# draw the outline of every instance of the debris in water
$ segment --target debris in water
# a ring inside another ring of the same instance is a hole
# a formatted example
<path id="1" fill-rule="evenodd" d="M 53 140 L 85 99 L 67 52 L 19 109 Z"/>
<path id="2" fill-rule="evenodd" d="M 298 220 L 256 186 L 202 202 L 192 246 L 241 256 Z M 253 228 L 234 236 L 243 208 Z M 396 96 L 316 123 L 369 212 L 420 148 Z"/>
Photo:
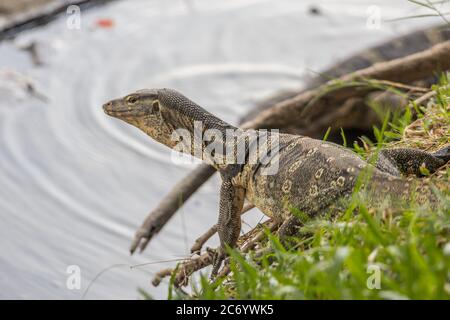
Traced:
<path id="1" fill-rule="evenodd" d="M 2 69 L 0 72 L 0 89 L 5 89 L 12 92 L 18 92 L 14 89 L 19 88 L 23 91 L 22 92 L 27 94 L 30 96 L 34 97 L 43 102 L 48 102 L 48 97 L 44 94 L 37 90 L 35 85 L 32 79 L 25 75 L 13 70 L 9 69 Z"/>
<path id="2" fill-rule="evenodd" d="M 314 15 L 321 15 L 322 13 L 322 12 L 319 7 L 314 6 L 310 6 L 309 9 L 309 14 Z"/>
<path id="3" fill-rule="evenodd" d="M 101 18 L 96 21 L 96 25 L 99 27 L 104 28 L 112 28 L 114 25 L 114 21 L 112 19 L 106 18 Z"/>
<path id="4" fill-rule="evenodd" d="M 38 52 L 37 43 L 33 41 L 19 48 L 29 53 L 32 61 L 35 66 L 39 66 L 43 65 L 43 63 Z"/>

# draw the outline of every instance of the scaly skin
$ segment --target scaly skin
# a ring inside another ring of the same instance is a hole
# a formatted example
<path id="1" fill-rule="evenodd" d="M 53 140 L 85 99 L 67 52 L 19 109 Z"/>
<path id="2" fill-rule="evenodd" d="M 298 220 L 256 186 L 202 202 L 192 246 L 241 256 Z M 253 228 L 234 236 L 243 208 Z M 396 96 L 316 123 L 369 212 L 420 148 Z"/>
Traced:
<path id="1" fill-rule="evenodd" d="M 217 272 L 225 255 L 225 246 L 234 247 L 239 237 L 241 226 L 240 215 L 245 198 L 265 214 L 283 223 L 280 229 L 282 233 L 290 234 L 298 222 L 291 212 L 294 207 L 310 216 L 315 216 L 337 205 L 340 200 L 351 195 L 357 181 L 362 172 L 370 171 L 370 178 L 365 182 L 374 204 L 388 197 L 407 199 L 413 193 L 420 194 L 419 200 L 435 202 L 428 180 L 417 179 L 413 181 L 400 177 L 400 173 L 407 172 L 420 175 L 420 167 L 424 164 L 431 173 L 450 160 L 450 153 L 448 147 L 433 154 L 413 149 L 393 149 L 381 151 L 375 166 L 369 164 L 351 151 L 339 145 L 302 136 L 274 133 L 272 137 L 279 138 L 279 153 L 269 155 L 270 161 L 249 162 L 255 151 L 248 144 L 245 150 L 246 160 L 243 164 L 232 162 L 217 163 L 216 159 L 210 156 L 203 159 L 214 166 L 220 172 L 222 180 L 218 226 L 221 249 L 214 262 L 213 275 Z M 226 147 L 225 138 L 227 129 L 238 130 L 237 139 L 241 142 L 250 143 L 243 132 L 219 119 L 176 91 L 168 89 L 140 90 L 123 98 L 112 100 L 103 106 L 105 113 L 122 120 L 139 128 L 155 140 L 171 148 L 175 147 L 178 142 L 172 139 L 173 130 L 184 129 L 194 137 L 194 121 L 201 121 L 204 130 L 215 129 L 221 135 L 216 141 Z M 194 150 L 204 150 L 208 146 L 207 142 L 193 139 L 190 154 L 202 158 Z M 265 174 L 264 171 L 278 162 L 278 170 L 273 174 Z"/>

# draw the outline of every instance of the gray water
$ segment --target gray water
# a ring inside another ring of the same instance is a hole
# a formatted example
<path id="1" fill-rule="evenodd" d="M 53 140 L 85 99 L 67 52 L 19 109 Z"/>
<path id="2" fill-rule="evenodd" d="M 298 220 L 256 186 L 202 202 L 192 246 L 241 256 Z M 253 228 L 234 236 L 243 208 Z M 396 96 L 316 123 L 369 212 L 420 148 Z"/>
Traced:
<path id="1" fill-rule="evenodd" d="M 279 90 L 302 86 L 305 77 L 365 47 L 431 23 L 437 23 L 437 18 L 381 23 L 381 28 L 373 30 L 366 26 L 369 5 L 379 5 L 382 19 L 391 19 L 423 12 L 406 1 L 369 0 L 325 1 L 236 0 L 232 1 L 117 1 L 82 13 L 80 31 L 66 28 L 66 18 L 62 17 L 44 27 L 23 33 L 13 41 L 0 43 L 0 298 L 78 299 L 82 297 L 91 280 L 103 270 L 110 268 L 100 275 L 86 294 L 87 299 L 137 299 L 140 286 L 156 298 L 166 298 L 167 285 L 151 288 L 150 281 L 155 271 L 175 264 L 171 262 L 148 265 L 131 269 L 131 265 L 185 257 L 195 238 L 216 221 L 219 179 L 214 178 L 194 196 L 151 243 L 142 255 L 129 256 L 128 249 L 135 231 L 146 215 L 182 176 L 188 173 L 190 166 L 170 163 L 170 151 L 152 141 L 138 130 L 104 114 L 100 107 L 105 101 L 142 88 L 173 87 L 227 121 L 235 123 L 255 102 Z M 70 290 L 66 285 L 69 265 L 78 265 L 81 271 L 81 290 Z M 44 65 L 34 66 L 28 53 L 19 48 L 35 41 Z M 103 18 L 113 19 L 112 28 L 97 28 L 96 21 Z M 310 15 L 307 10 L 313 2 L 324 13 L 319 16 Z M 250 225 L 261 218 L 261 213 L 255 211 L 245 219 Z M 30 95 L 25 89 L 30 82 L 39 94 Z"/>

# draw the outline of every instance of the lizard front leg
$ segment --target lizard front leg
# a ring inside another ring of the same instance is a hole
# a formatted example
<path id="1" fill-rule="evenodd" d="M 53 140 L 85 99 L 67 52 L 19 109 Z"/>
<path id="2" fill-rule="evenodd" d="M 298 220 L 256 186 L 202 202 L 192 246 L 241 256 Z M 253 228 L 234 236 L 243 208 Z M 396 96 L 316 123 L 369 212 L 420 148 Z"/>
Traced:
<path id="1" fill-rule="evenodd" d="M 211 276 L 213 278 L 216 276 L 226 255 L 226 251 L 225 250 L 227 246 L 233 248 L 236 244 L 240 234 L 241 226 L 241 220 L 240 215 L 243 207 L 245 196 L 245 189 L 241 187 L 233 185 L 231 179 L 227 178 L 223 178 L 223 180 L 220 191 L 220 203 L 218 223 L 218 233 L 220 240 L 220 247 L 213 260 L 213 268 Z"/>

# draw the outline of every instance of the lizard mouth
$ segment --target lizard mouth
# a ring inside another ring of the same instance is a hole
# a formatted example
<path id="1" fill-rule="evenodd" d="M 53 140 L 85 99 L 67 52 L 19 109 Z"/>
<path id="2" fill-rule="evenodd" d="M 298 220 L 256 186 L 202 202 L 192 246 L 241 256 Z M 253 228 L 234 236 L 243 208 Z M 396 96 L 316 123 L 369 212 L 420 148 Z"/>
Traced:
<path id="1" fill-rule="evenodd" d="M 109 115 L 114 115 L 116 113 L 117 109 L 114 105 L 113 101 L 109 101 L 103 105 L 103 109 L 106 114 Z"/>
<path id="2" fill-rule="evenodd" d="M 108 102 L 103 105 L 103 109 L 104 111 L 107 115 L 119 118 L 126 117 L 138 116 L 139 115 L 139 111 L 138 110 L 134 110 L 131 108 L 118 105 L 113 101 Z"/>

